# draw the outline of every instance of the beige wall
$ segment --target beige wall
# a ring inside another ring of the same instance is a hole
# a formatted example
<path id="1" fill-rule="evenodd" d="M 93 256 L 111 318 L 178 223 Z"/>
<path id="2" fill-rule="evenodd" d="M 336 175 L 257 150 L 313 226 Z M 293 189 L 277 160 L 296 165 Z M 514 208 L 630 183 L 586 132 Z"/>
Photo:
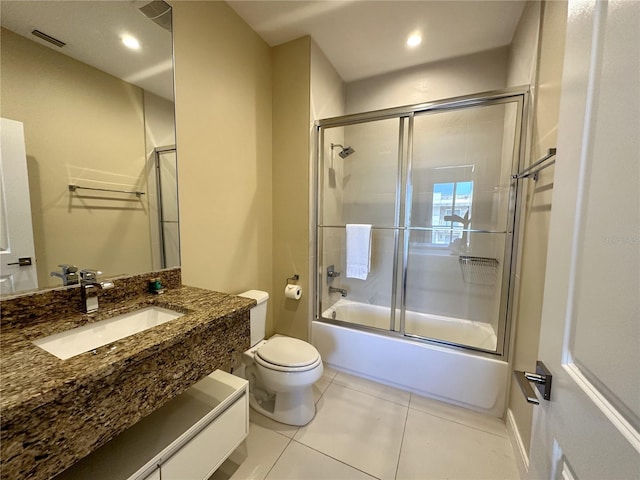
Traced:
<path id="1" fill-rule="evenodd" d="M 310 261 L 309 248 L 311 240 L 309 233 L 309 142 L 311 39 L 307 36 L 272 48 L 273 70 L 273 273 L 272 303 L 275 319 L 275 332 L 303 339 L 308 339 L 309 321 L 309 307 L 313 297 L 310 287 Z M 297 274 L 301 277 L 297 283 L 302 287 L 303 295 L 299 301 L 284 298 L 284 287 L 287 277 Z"/>
<path id="2" fill-rule="evenodd" d="M 83 186 L 147 191 L 143 97 L 142 90 L 96 69 L 3 29 L 1 43 L 1 81 L 2 116 L 24 123 L 27 160 L 29 172 L 39 287 L 62 285 L 60 280 L 49 276 L 62 263 L 72 263 L 84 268 L 98 268 L 108 275 L 151 271 L 150 241 L 147 196 L 140 198 L 118 194 L 70 194 L 67 185 L 73 183 Z"/>
<path id="3" fill-rule="evenodd" d="M 314 124 L 316 120 L 345 115 L 346 87 L 342 79 L 316 43 L 312 41 L 311 60 L 311 129 L 313 150 L 316 149 Z M 343 200 L 343 184 L 337 179 L 342 179 L 344 163 L 335 150 L 331 171 L 327 168 L 320 169 L 320 165 L 314 175 L 322 175 L 325 187 L 323 194 L 323 210 L 325 217 L 320 223 L 343 224 L 342 214 Z M 339 229 L 323 228 L 323 265 L 317 279 L 311 280 L 319 281 L 322 293 L 321 303 L 323 309 L 329 304 L 330 298 L 327 291 L 329 280 L 334 287 L 338 286 L 337 282 L 327 278 L 326 267 L 333 264 L 339 266 L 341 261 L 344 243 L 344 232 Z M 331 143 L 344 144 L 344 127 L 325 130 L 324 143 L 321 150 L 326 156 L 325 161 L 330 162 L 331 150 Z M 315 202 L 317 177 L 311 179 L 310 193 L 312 198 L 311 203 Z M 311 245 L 310 255 L 312 268 L 317 261 L 315 245 Z M 312 220 L 310 237 L 315 237 L 315 225 Z M 316 160 L 314 152 L 310 152 L 312 165 Z M 311 219 L 315 218 L 315 210 L 312 205 Z M 308 318 L 313 318 L 312 308 Z M 314 283 L 313 288 L 318 288 Z"/>
<path id="4" fill-rule="evenodd" d="M 182 276 L 185 284 L 231 293 L 238 293 L 252 288 L 272 292 L 272 244 L 271 59 L 269 46 L 236 15 L 225 2 L 172 2 L 175 62 L 176 130 L 179 169 L 178 174 L 181 232 Z"/>
<path id="5" fill-rule="evenodd" d="M 540 13 L 541 5 L 540 1 L 534 0 L 526 3 L 515 31 L 513 39 L 508 51 L 508 59 L 507 86 L 530 85 L 535 91 L 535 77 L 537 65 L 537 61 Z"/>
<path id="6" fill-rule="evenodd" d="M 496 49 L 419 66 L 349 83 L 346 92 L 346 113 L 355 113 L 437 100 L 504 88 L 507 74 L 507 47 Z"/>
<path id="7" fill-rule="evenodd" d="M 311 100 L 311 127 L 316 120 L 344 115 L 345 111 L 345 97 L 346 95 L 344 82 L 319 46 L 312 39 L 311 44 L 311 65 L 310 92 Z"/>
<path id="8" fill-rule="evenodd" d="M 534 370 L 537 358 L 545 272 L 553 180 L 553 167 L 542 171 L 538 181 L 528 180 L 526 202 L 524 212 L 524 228 L 520 266 L 518 275 L 519 291 L 515 325 L 516 329 L 512 360 L 514 370 Z M 560 89 L 564 51 L 567 5 L 565 1 L 543 2 L 537 70 L 532 81 L 535 88 L 530 160 L 534 161 L 543 156 L 549 148 L 556 146 Z M 537 35 L 537 2 L 533 2 L 525 8 L 519 29 L 520 35 L 511 52 L 513 61 L 509 77 L 515 82 L 520 81 L 521 77 L 529 74 L 532 60 L 526 58 L 532 43 L 531 38 Z M 524 455 L 528 454 L 530 441 L 533 406 L 526 402 L 516 383 L 512 381 L 508 405 L 525 450 Z M 531 40 L 525 41 L 526 35 Z M 523 50 L 523 45 L 529 45 Z"/>

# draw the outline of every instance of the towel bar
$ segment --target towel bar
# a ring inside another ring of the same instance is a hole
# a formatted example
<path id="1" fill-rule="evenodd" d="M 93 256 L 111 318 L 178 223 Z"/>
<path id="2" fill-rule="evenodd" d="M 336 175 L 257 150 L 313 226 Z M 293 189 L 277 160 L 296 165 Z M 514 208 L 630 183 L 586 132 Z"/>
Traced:
<path id="1" fill-rule="evenodd" d="M 557 148 L 549 148 L 547 154 L 536 162 L 527 168 L 516 174 L 512 175 L 512 178 L 515 180 L 523 178 L 532 178 L 537 181 L 539 172 L 555 163 L 555 159 L 543 165 L 538 168 L 537 167 L 556 155 Z"/>
<path id="2" fill-rule="evenodd" d="M 138 197 L 140 197 L 146 193 L 142 191 L 128 191 L 112 189 L 108 189 L 88 187 L 84 187 L 73 184 L 68 184 L 68 188 L 70 192 L 74 192 L 80 189 L 96 191 L 109 192 L 117 193 L 134 194 Z"/>

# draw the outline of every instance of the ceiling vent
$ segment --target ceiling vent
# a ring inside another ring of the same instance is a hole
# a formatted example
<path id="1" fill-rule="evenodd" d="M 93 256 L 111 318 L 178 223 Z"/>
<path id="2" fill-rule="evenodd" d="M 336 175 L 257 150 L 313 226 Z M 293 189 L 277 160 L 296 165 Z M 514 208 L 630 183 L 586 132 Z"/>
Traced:
<path id="1" fill-rule="evenodd" d="M 139 8 L 140 12 L 170 33 L 172 29 L 172 17 L 171 6 L 162 0 L 155 0 Z"/>
<path id="2" fill-rule="evenodd" d="M 52 44 L 60 48 L 64 47 L 67 44 L 45 33 L 38 30 L 33 30 L 31 33 L 35 36 Z"/>

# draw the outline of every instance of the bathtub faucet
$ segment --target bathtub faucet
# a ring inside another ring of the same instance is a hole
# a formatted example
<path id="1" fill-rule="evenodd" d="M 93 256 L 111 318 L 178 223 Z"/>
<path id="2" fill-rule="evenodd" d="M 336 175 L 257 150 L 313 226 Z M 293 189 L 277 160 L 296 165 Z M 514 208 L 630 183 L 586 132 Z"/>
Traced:
<path id="1" fill-rule="evenodd" d="M 346 289 L 331 287 L 333 286 L 329 286 L 328 290 L 329 292 L 329 294 L 334 293 L 340 293 L 342 297 L 346 297 L 348 292 L 347 291 Z"/>

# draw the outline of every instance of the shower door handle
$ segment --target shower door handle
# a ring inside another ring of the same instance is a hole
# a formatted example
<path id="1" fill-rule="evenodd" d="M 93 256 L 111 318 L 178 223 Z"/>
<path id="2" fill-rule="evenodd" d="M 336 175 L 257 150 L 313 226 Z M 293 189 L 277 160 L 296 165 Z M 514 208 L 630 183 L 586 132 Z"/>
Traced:
<path id="1" fill-rule="evenodd" d="M 537 388 L 545 400 L 550 400 L 551 394 L 552 375 L 545 365 L 540 361 L 536 361 L 536 373 L 531 373 L 523 371 L 515 371 L 513 372 L 520 388 L 528 403 L 539 404 L 539 401 L 530 383 L 535 383 Z"/>

